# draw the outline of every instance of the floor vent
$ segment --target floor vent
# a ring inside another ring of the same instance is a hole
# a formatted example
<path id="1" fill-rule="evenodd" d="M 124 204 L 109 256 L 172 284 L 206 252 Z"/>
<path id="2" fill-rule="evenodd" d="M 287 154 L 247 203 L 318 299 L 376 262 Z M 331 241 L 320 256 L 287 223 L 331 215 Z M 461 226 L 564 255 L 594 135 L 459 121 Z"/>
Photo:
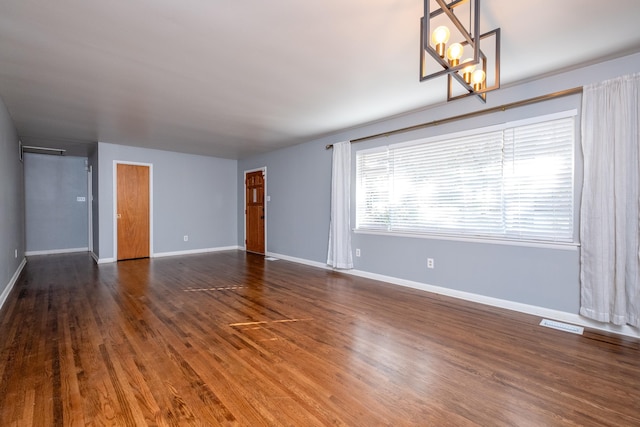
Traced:
<path id="1" fill-rule="evenodd" d="M 268 261 L 277 261 L 278 259 L 279 258 L 269 257 L 265 257 L 264 259 Z"/>
<path id="2" fill-rule="evenodd" d="M 579 326 L 564 323 L 547 319 L 543 319 L 540 323 L 541 326 L 543 326 L 559 330 L 576 334 L 581 335 L 583 334 L 584 328 Z"/>

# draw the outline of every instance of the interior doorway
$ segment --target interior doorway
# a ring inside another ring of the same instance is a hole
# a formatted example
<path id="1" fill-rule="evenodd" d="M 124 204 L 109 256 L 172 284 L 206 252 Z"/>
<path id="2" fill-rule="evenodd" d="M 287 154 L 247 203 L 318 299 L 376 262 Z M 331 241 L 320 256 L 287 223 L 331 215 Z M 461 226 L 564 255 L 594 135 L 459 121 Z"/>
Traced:
<path id="1" fill-rule="evenodd" d="M 262 169 L 245 172 L 245 245 L 246 251 L 261 254 L 265 254 L 266 242 L 266 220 L 266 195 L 266 168 L 260 168 Z"/>
<path id="2" fill-rule="evenodd" d="M 151 179 L 150 166 L 146 165 L 123 163 L 116 163 L 116 196 L 115 204 L 116 216 L 115 220 L 116 228 L 116 257 L 117 261 L 140 258 L 148 258 L 150 254 L 151 228 L 151 205 L 150 201 L 151 187 Z"/>

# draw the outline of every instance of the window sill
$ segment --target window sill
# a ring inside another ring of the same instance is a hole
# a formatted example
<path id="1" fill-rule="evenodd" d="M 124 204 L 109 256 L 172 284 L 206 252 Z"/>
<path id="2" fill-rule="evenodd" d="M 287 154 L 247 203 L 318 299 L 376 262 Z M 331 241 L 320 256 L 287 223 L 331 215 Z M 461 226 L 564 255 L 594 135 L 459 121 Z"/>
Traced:
<path id="1" fill-rule="evenodd" d="M 355 234 L 375 235 L 393 237 L 403 237 L 427 239 L 466 242 L 475 243 L 520 246 L 536 248 L 542 248 L 560 250 L 569 250 L 573 251 L 579 249 L 580 243 L 551 242 L 547 242 L 520 240 L 514 240 L 494 238 L 453 235 L 428 233 L 416 233 L 375 230 L 370 230 L 352 229 Z"/>

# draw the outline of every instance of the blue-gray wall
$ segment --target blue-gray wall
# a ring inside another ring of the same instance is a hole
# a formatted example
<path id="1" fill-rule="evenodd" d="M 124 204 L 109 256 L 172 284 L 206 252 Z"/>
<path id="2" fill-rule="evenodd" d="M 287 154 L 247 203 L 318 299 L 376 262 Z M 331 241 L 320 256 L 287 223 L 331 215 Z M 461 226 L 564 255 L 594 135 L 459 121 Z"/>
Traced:
<path id="1" fill-rule="evenodd" d="M 86 158 L 25 153 L 24 160 L 25 207 L 26 223 L 26 253 L 70 250 L 74 249 L 88 250 L 88 214 Z M 85 201 L 78 201 L 77 197 L 84 197 Z"/>
<path id="2" fill-rule="evenodd" d="M 356 270 L 450 289 L 570 313 L 579 313 L 579 250 L 548 247 L 532 247 L 482 242 L 353 233 L 353 248 L 361 248 L 362 257 L 354 257 Z M 476 99 L 468 98 L 342 132 L 296 146 L 241 160 L 238 164 L 238 185 L 241 192 L 244 170 L 267 167 L 267 193 L 271 200 L 267 204 L 267 252 L 318 263 L 326 262 L 329 223 L 331 152 L 325 149 L 326 144 L 358 138 L 478 110 L 486 106 Z M 499 90 L 488 94 L 487 108 L 505 104 L 608 79 L 640 70 L 640 54 L 635 54 Z M 352 145 L 353 160 L 357 150 L 519 119 L 572 109 L 580 109 L 581 96 L 575 95 L 507 111 Z M 238 199 L 238 244 L 242 245 L 244 220 L 242 192 Z M 578 181 L 575 209 L 579 209 L 579 185 L 582 166 L 580 151 L 578 147 L 576 171 Z M 426 268 L 426 258 L 435 258 L 435 269 Z M 446 81 L 442 80 L 442 90 L 446 91 Z"/>
<path id="3" fill-rule="evenodd" d="M 152 255 L 157 254 L 203 250 L 237 246 L 237 161 L 204 156 L 185 154 L 99 142 L 98 147 L 99 221 L 99 260 L 112 260 L 114 253 L 113 199 L 114 161 L 145 163 L 152 164 L 152 174 L 153 246 L 151 250 Z M 182 239 L 185 235 L 189 236 L 187 243 Z"/>
<path id="4" fill-rule="evenodd" d="M 238 213 L 238 245 L 244 247 L 244 175 L 245 171 L 267 166 L 266 177 L 266 190 L 270 199 L 266 205 L 267 234 L 266 239 L 268 252 L 288 255 L 308 260 L 326 261 L 328 238 L 328 221 L 330 198 L 331 164 L 332 153 L 319 144 L 310 143 L 298 145 L 284 150 L 275 151 L 239 162 L 238 173 L 239 196 L 237 209 Z"/>
<path id="5" fill-rule="evenodd" d="M 16 273 L 24 257 L 25 248 L 24 239 L 24 200 L 23 163 L 19 160 L 18 139 L 16 129 L 3 101 L 0 98 L 0 306 L 2 302 L 12 278 Z"/>

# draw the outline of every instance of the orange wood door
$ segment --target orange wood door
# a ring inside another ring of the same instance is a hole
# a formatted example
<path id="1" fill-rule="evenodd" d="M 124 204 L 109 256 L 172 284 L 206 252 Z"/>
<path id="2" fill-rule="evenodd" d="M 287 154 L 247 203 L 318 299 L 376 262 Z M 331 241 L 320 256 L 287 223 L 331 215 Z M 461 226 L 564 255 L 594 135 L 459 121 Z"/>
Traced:
<path id="1" fill-rule="evenodd" d="M 265 253 L 265 235 L 264 230 L 265 226 L 264 191 L 264 175 L 262 171 L 251 172 L 246 174 L 245 189 L 246 187 L 246 204 L 245 208 L 246 220 L 246 228 L 245 232 L 246 238 L 245 242 L 247 251 L 263 254 Z"/>
<path id="2" fill-rule="evenodd" d="M 150 206 L 149 183 L 149 166 L 144 166 L 121 164 L 117 164 L 117 259 L 122 260 L 149 257 L 150 224 L 149 219 Z"/>

